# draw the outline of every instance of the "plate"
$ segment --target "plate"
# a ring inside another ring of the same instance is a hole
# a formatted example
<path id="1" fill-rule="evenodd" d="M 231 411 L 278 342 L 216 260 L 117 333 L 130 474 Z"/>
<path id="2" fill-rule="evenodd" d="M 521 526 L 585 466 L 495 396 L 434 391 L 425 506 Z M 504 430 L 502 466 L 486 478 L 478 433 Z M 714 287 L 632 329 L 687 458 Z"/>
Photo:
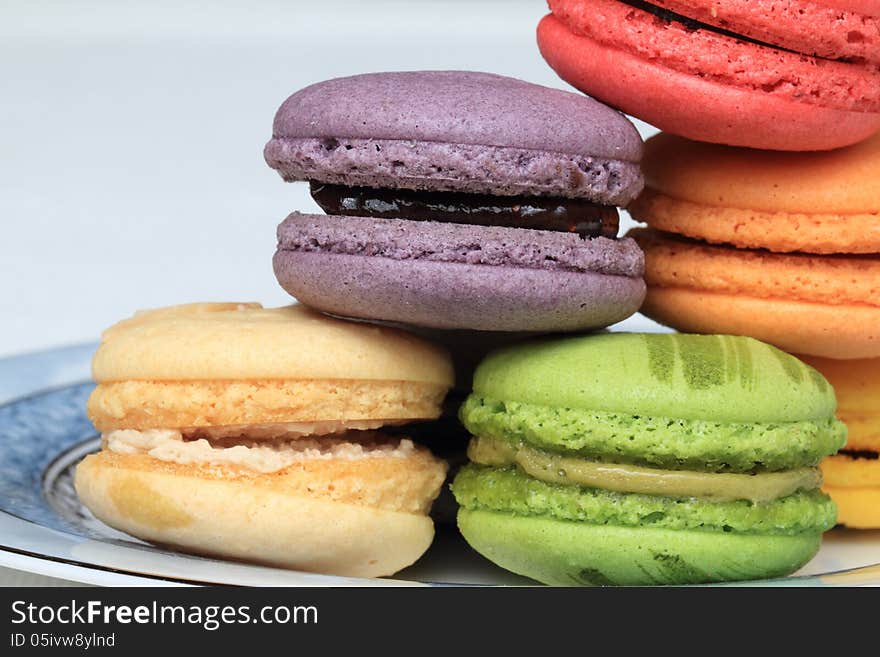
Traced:
<path id="1" fill-rule="evenodd" d="M 306 586 L 528 585 L 535 583 L 503 571 L 473 552 L 451 526 L 438 525 L 435 542 L 421 561 L 392 578 L 372 579 L 334 577 L 182 554 L 145 543 L 105 526 L 80 504 L 72 488 L 73 468 L 83 456 L 98 449 L 99 439 L 84 412 L 85 401 L 94 386 L 89 379 L 89 362 L 96 345 L 88 344 L 0 359 L 0 551 L 0 566 L 87 584 L 114 585 L 177 585 L 210 583 L 239 585 Z M 827 533 L 818 556 L 793 577 L 749 583 L 753 585 L 829 586 L 880 585 L 880 531 L 858 531 L 839 528 Z"/>

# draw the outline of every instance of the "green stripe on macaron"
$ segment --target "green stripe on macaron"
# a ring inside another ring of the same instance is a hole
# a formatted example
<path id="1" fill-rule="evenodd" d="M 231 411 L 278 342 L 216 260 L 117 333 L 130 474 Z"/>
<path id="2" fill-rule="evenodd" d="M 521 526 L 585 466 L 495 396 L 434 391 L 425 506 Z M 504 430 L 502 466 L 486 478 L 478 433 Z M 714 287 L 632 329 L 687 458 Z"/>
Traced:
<path id="1" fill-rule="evenodd" d="M 801 361 L 751 337 L 674 334 L 634 334 L 614 333 L 538 340 L 498 350 L 489 355 L 476 370 L 473 389 L 477 396 L 549 407 L 730 423 L 779 423 L 826 419 L 834 415 L 836 404 L 834 393 L 823 377 Z"/>
<path id="2" fill-rule="evenodd" d="M 513 443 L 524 442 L 541 449 L 612 462 L 641 464 L 665 468 L 717 472 L 775 471 L 816 465 L 822 458 L 835 452 L 846 443 L 846 426 L 832 416 L 793 422 L 757 423 L 682 419 L 549 406 L 470 395 L 461 408 L 459 415 L 464 425 L 473 435 L 507 441 Z"/>
<path id="3" fill-rule="evenodd" d="M 546 483 L 530 477 L 514 467 L 496 468 L 469 464 L 463 468 L 455 478 L 452 489 L 458 503 L 463 509 L 496 511 L 522 516 L 538 516 L 589 524 L 755 534 L 792 535 L 821 532 L 833 527 L 836 521 L 836 507 L 829 497 L 818 490 L 803 491 L 763 504 L 754 504 L 744 500 L 715 502 L 691 498 L 678 499 L 653 495 L 622 493 L 577 486 Z"/>

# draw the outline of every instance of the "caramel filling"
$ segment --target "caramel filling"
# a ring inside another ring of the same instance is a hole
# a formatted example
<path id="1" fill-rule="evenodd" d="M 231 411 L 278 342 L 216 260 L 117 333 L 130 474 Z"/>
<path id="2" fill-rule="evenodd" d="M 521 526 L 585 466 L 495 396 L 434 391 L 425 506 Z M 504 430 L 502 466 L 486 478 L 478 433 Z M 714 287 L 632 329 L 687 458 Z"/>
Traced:
<path id="1" fill-rule="evenodd" d="M 468 456 L 473 462 L 488 466 L 501 467 L 516 465 L 532 477 L 549 483 L 584 486 L 626 493 L 636 493 L 674 497 L 692 497 L 715 501 L 748 500 L 755 503 L 768 502 L 791 494 L 801 489 L 812 489 L 821 486 L 821 471 L 817 468 L 802 468 L 786 471 L 751 474 L 719 473 L 668 470 L 621 464 L 595 462 L 554 454 L 522 445 L 513 445 L 502 440 L 474 437 L 468 446 Z"/>

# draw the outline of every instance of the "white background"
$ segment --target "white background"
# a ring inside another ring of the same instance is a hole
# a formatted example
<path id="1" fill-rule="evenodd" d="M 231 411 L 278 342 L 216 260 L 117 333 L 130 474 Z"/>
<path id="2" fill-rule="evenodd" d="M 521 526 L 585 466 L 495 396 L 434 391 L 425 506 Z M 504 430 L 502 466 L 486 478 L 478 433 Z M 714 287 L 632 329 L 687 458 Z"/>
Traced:
<path id="1" fill-rule="evenodd" d="M 141 308 L 201 300 L 255 300 L 271 306 L 289 302 L 270 271 L 276 225 L 292 210 L 312 207 L 305 184 L 286 184 L 263 162 L 262 153 L 277 105 L 298 88 L 325 78 L 378 70 L 433 69 L 487 70 L 561 88 L 567 87 L 540 58 L 535 42 L 534 27 L 547 8 L 542 0 L 418 0 L 242 2 L 0 1 L 0 355 L 97 338 L 103 328 Z"/>

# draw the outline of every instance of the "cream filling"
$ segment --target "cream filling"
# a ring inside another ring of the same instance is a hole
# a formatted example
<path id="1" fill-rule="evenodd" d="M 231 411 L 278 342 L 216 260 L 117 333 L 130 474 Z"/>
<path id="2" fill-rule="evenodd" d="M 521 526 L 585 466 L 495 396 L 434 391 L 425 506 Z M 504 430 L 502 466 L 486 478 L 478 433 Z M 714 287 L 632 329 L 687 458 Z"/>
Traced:
<path id="1" fill-rule="evenodd" d="M 513 445 L 501 440 L 474 437 L 468 446 L 468 456 L 472 462 L 490 466 L 502 467 L 515 464 L 532 477 L 550 483 L 578 485 L 627 493 L 638 493 L 676 497 L 696 497 L 713 501 L 748 500 L 756 503 L 767 502 L 792 494 L 798 490 L 818 488 L 823 480 L 819 468 L 801 468 L 787 471 L 750 474 L 665 470 L 632 465 L 595 462 L 554 454 L 522 445 Z"/>
<path id="2" fill-rule="evenodd" d="M 181 431 L 175 430 L 154 429 L 145 431 L 127 430 L 115 430 L 103 434 L 102 438 L 105 449 L 120 454 L 143 454 L 162 461 L 184 464 L 230 465 L 266 474 L 280 471 L 292 465 L 306 461 L 334 459 L 353 460 L 381 457 L 407 457 L 415 451 L 415 445 L 409 439 L 391 440 L 383 439 L 377 434 L 369 433 L 359 436 L 359 442 L 354 442 L 343 436 L 293 439 L 282 434 L 279 441 L 251 441 L 246 438 L 230 446 L 215 445 L 204 438 L 187 440 Z"/>

